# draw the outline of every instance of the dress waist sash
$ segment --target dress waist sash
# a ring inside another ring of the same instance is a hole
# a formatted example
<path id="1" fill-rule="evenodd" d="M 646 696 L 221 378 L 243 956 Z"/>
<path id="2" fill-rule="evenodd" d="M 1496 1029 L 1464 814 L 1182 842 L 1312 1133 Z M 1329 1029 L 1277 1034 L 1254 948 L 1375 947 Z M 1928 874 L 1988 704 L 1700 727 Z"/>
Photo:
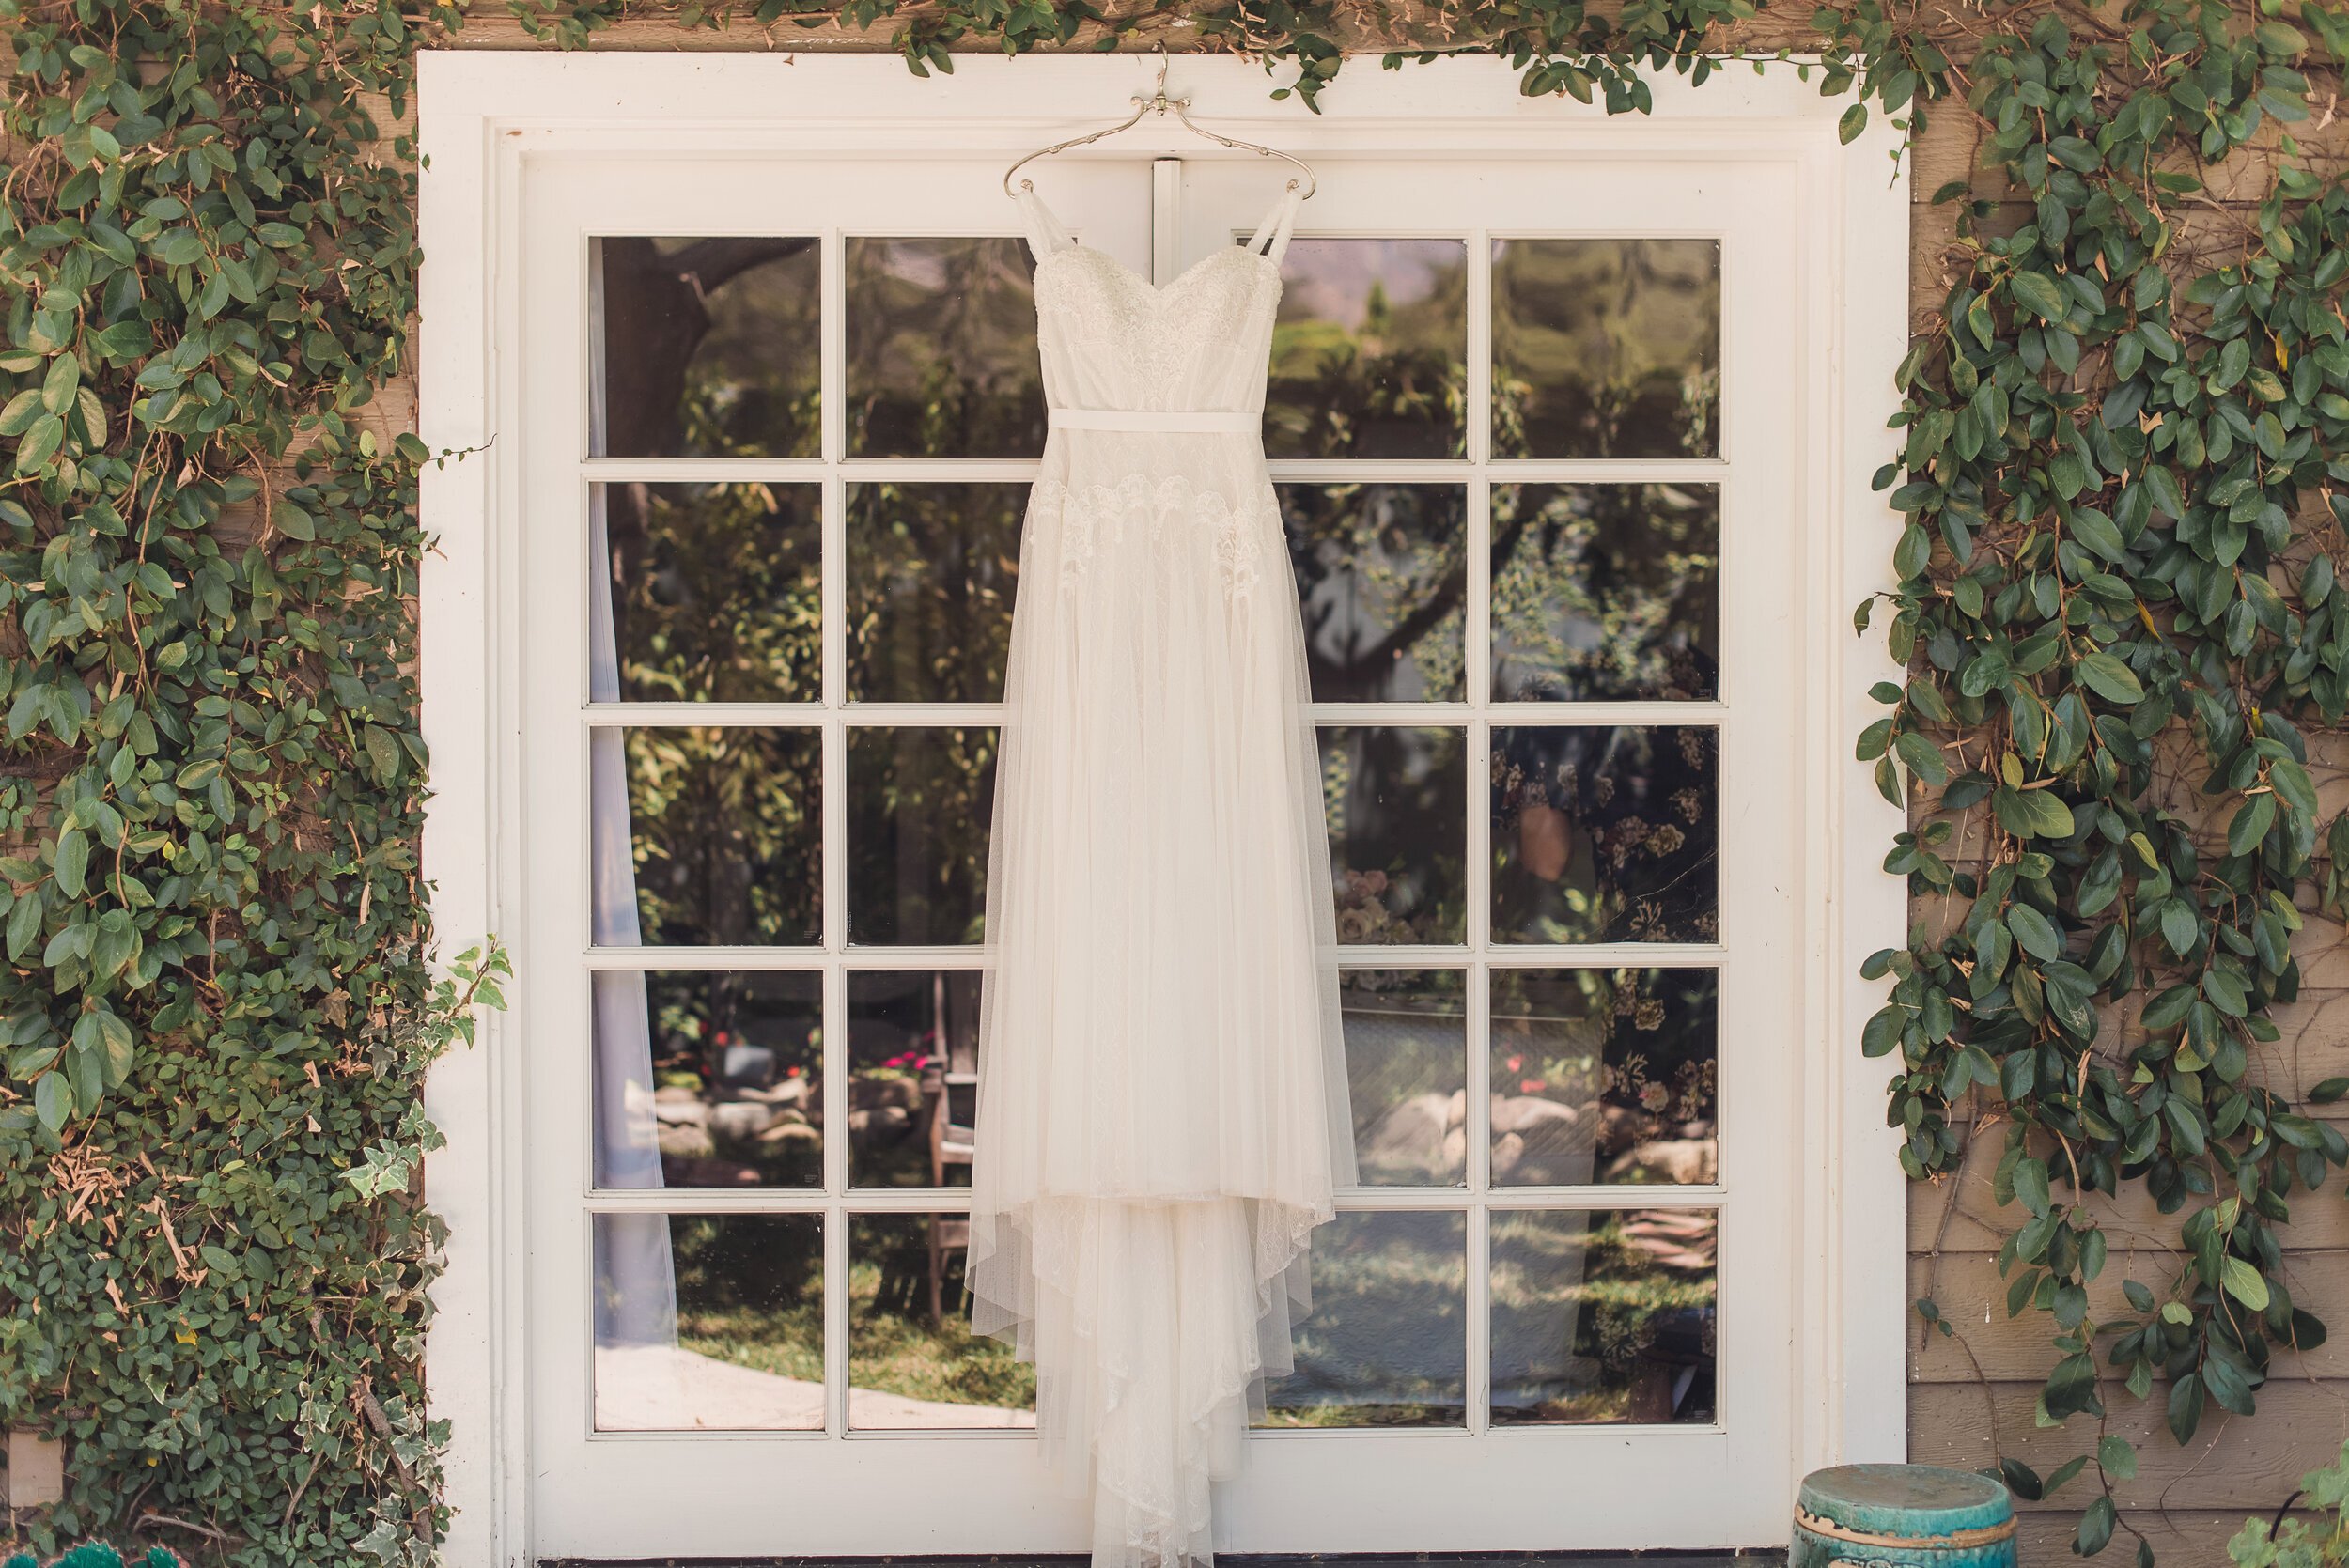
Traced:
<path id="1" fill-rule="evenodd" d="M 1164 433 L 1212 433 L 1258 434 L 1262 425 L 1262 411 L 1147 411 L 1055 407 L 1049 410 L 1049 423 L 1052 428 Z"/>

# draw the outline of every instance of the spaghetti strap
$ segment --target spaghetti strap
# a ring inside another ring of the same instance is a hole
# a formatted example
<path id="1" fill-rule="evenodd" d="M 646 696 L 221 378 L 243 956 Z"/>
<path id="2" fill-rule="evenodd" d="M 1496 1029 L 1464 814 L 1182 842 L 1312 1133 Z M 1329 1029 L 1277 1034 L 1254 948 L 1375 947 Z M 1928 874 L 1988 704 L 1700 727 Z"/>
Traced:
<path id="1" fill-rule="evenodd" d="M 1029 239 L 1038 259 L 1048 255 L 1073 247 L 1075 242 L 1071 234 L 1050 210 L 1031 182 L 1022 181 L 1016 194 L 1016 198 L 1027 222 Z"/>
<path id="2" fill-rule="evenodd" d="M 1277 261 L 1283 257 L 1291 234 L 1295 217 L 1302 199 L 1300 190 L 1292 183 L 1265 216 L 1248 241 L 1248 248 Z"/>

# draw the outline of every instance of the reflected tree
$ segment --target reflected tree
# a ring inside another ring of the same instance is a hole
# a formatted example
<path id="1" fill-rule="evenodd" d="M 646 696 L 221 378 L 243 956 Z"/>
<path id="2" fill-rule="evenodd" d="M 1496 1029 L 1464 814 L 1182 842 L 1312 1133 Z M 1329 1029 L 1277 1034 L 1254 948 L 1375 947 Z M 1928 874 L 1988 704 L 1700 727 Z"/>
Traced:
<path id="1" fill-rule="evenodd" d="M 1494 538 L 1492 556 L 1493 698 L 1503 701 L 1709 700 L 1718 691 L 1719 520 L 1717 487 L 1659 485 L 1496 486 L 1492 497 Z"/>

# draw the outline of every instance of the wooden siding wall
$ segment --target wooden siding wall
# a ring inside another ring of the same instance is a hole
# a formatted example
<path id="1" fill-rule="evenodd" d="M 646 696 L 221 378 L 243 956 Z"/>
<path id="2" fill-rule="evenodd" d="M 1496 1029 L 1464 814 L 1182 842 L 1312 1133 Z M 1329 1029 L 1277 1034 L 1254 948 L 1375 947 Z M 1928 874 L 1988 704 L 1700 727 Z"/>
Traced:
<path id="1" fill-rule="evenodd" d="M 2181 1450 L 2167 1437 L 2158 1401 L 2140 1405 L 2114 1387 L 2111 1429 L 2142 1440 L 2141 1476 L 2119 1493 L 2131 1523 L 2146 1531 L 2168 1568 L 2206 1568 L 2226 1562 L 2224 1543 L 2248 1514 L 2269 1514 L 2285 1504 L 2305 1471 L 2334 1457 L 2349 1435 L 2349 1201 L 2301 1199 L 2288 1279 L 2295 1297 L 2333 1321 L 2335 1343 L 2276 1370 L 2254 1419 L 2238 1421 L 2213 1409 L 2193 1444 Z M 2033 1421 L 2034 1392 L 2051 1359 L 2041 1313 L 2009 1324 L 1995 1253 L 2012 1222 L 1989 1195 L 1989 1172 L 1999 1153 L 2001 1129 L 1990 1126 L 1960 1179 L 1911 1189 L 1908 1265 L 1913 1296 L 1933 1295 L 1957 1333 L 1952 1339 L 1910 1323 L 1910 1457 L 1967 1468 L 1987 1465 L 1999 1446 L 2045 1470 L 2094 1441 L 2087 1423 L 2044 1432 Z M 1945 182 L 1968 178 L 1978 153 L 1980 127 L 1962 105 L 1944 105 L 1913 152 L 1911 318 L 1916 331 L 1931 330 L 1949 282 L 1956 213 L 1930 200 Z M 2349 947 L 2338 927 L 2313 921 L 2303 936 L 2304 998 L 2287 1018 L 2272 1068 L 2296 1094 L 2349 1066 Z M 597 36 L 591 51 L 739 49 L 867 50 L 888 47 L 885 35 L 793 29 L 685 32 L 665 20 L 630 21 Z M 2107 1206 L 2115 1248 L 2099 1311 L 2119 1299 L 2119 1280 L 2133 1274 L 2160 1288 L 2177 1228 L 2139 1198 Z M 2183 204 L 2184 223 L 2196 241 L 2222 252 L 2264 187 L 2274 151 L 2239 157 L 2213 184 L 2211 201 Z M 2027 1506 L 2025 1562 L 2065 1561 L 2072 1523 L 2092 1483 L 2077 1481 L 2050 1505 Z M 482 13 L 456 41 L 468 48 L 541 48 L 505 15 Z M 2326 167 L 2349 167 L 2349 120 L 2301 133 Z M 413 427 L 413 378 L 391 387 L 375 411 L 386 432 Z M 2349 803 L 2349 746 L 2343 746 L 2324 779 L 2328 815 Z M 1951 9 L 1958 30 L 1977 34 L 1985 23 L 1961 2 Z M 1754 32 L 1748 40 L 1760 47 L 1799 43 L 1799 35 Z M 2133 1545 L 2124 1533 L 2104 1558 L 2118 1567 Z M 2009 225 L 2019 221 L 2019 203 L 2001 211 Z M 1350 69 L 1377 70 L 1375 57 Z"/>

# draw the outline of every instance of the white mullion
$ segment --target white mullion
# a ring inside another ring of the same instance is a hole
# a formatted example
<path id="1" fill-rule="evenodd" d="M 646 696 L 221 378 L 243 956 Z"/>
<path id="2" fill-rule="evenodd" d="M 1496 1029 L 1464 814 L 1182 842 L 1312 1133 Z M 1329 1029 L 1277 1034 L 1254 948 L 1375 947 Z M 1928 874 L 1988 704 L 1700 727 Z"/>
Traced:
<path id="1" fill-rule="evenodd" d="M 1151 230 L 1150 276 L 1153 287 L 1163 287 L 1181 272 L 1181 200 L 1185 163 L 1179 158 L 1161 155 L 1151 162 Z"/>
<path id="2" fill-rule="evenodd" d="M 1718 1185 L 1590 1185 L 1572 1187 L 1501 1187 L 1487 1194 L 1487 1206 L 1503 1211 L 1610 1211 L 1630 1209 L 1718 1210 L 1727 1202 L 1727 1189 Z"/>
<path id="3" fill-rule="evenodd" d="M 1490 1429 L 1490 1211 L 1484 1196 L 1490 1188 L 1490 965 L 1484 959 L 1490 950 L 1491 687 L 1491 244 L 1488 230 L 1470 231 L 1467 274 L 1468 363 L 1466 453 L 1474 469 L 1468 486 L 1464 571 L 1465 697 L 1472 712 L 1466 744 L 1465 834 L 1468 946 L 1475 955 L 1467 971 L 1464 1126 L 1469 1190 L 1479 1198 L 1470 1205 L 1465 1240 L 1466 1421 L 1470 1435 L 1482 1436 Z"/>
<path id="4" fill-rule="evenodd" d="M 925 1188 L 850 1188 L 841 1201 L 848 1213 L 866 1215 L 943 1215 L 951 1218 L 966 1213 L 970 1209 L 972 1188 L 968 1187 Z"/>
<path id="5" fill-rule="evenodd" d="M 1592 485 L 1626 485 L 1661 483 L 1690 485 L 1721 484 L 1728 479 L 1732 466 L 1722 458 L 1496 458 L 1489 461 L 1490 472 L 1504 482 Z"/>
<path id="6" fill-rule="evenodd" d="M 596 1213 L 760 1214 L 960 1214 L 970 1207 L 970 1188 L 849 1188 L 835 1194 L 813 1187 L 757 1188 L 603 1188 L 585 1194 L 585 1207 Z M 1460 1186 L 1402 1187 L 1355 1186 L 1337 1188 L 1334 1206 L 1341 1212 L 1459 1212 L 1485 1206 L 1506 1211 L 1608 1211 L 1626 1209 L 1714 1210 L 1725 1205 L 1729 1189 L 1719 1185 L 1638 1186 L 1586 1185 L 1570 1187 L 1499 1187 L 1480 1195 Z"/>
<path id="7" fill-rule="evenodd" d="M 854 703 L 847 706 L 848 722 L 856 727 L 1000 728 L 1005 706 L 1000 703 Z"/>
<path id="8" fill-rule="evenodd" d="M 849 1391 L 849 1240 L 848 1216 L 835 1199 L 822 1209 L 824 1272 L 824 1342 L 823 1345 L 825 1431 L 832 1436 L 844 1436 L 848 1429 Z M 827 1166 L 834 1141 L 846 1144 L 846 1138 L 832 1139 L 829 1114 L 825 1142 Z"/>
<path id="9" fill-rule="evenodd" d="M 837 225 L 826 227 L 819 240 L 819 420 L 821 461 L 826 464 L 837 464 L 846 457 L 845 241 Z"/>
<path id="10" fill-rule="evenodd" d="M 821 458 L 612 458 L 582 459 L 581 470 L 591 482 L 721 482 L 818 483 L 835 471 L 857 482 L 978 482 L 1028 483 L 1040 469 L 1035 458 L 863 458 L 832 459 Z M 832 439 L 830 422 L 825 420 L 826 440 Z"/>
<path id="11" fill-rule="evenodd" d="M 834 675 L 848 655 L 846 586 L 834 607 L 829 586 L 825 591 L 825 699 L 820 702 L 582 702 L 579 718 L 599 728 L 752 728 L 758 730 L 811 730 L 846 715 L 860 724 L 963 731 L 1004 723 L 1002 702 L 845 702 L 833 690 L 842 683 Z M 1723 702 L 1315 702 L 1308 710 L 1315 725 L 1455 730 L 1488 722 L 1522 730 L 1567 730 L 1612 725 L 1692 725 L 1715 729 L 1730 717 Z M 846 560 L 846 532 L 826 539 L 827 557 L 837 549 Z M 827 560 L 827 582 L 834 575 Z M 827 536 L 835 526 L 827 519 Z"/>
<path id="12" fill-rule="evenodd" d="M 1462 458 L 1376 458 L 1352 457 L 1336 458 L 1268 458 L 1267 464 L 1269 476 L 1277 483 L 1334 483 L 1439 484 L 1456 487 L 1471 475 L 1474 468 Z"/>
<path id="13" fill-rule="evenodd" d="M 717 483 L 760 481 L 771 483 L 820 483 L 830 467 L 822 457 L 788 458 L 725 458 L 677 457 L 585 458 L 579 466 L 583 474 L 590 483 Z"/>
<path id="14" fill-rule="evenodd" d="M 1593 969 L 1597 968 L 1664 969 L 1720 967 L 1725 961 L 1728 950 L 1717 944 L 1668 943 L 1543 944 L 1514 944 L 1496 946 L 1479 956 L 1478 961 L 1492 969 Z"/>
<path id="15" fill-rule="evenodd" d="M 848 1240 L 837 1197 L 846 1188 L 848 1151 L 846 974 L 835 960 L 847 944 L 847 737 L 841 715 L 846 697 L 847 620 L 846 486 L 839 467 L 846 456 L 846 304 L 845 241 L 838 227 L 827 227 L 821 241 L 819 363 L 822 508 L 820 589 L 821 694 L 821 759 L 819 768 L 819 877 L 821 888 L 822 991 L 821 1098 L 823 1187 L 817 1209 L 823 1228 L 824 1427 L 827 1437 L 839 1438 L 848 1431 Z"/>
<path id="16" fill-rule="evenodd" d="M 815 728 L 845 722 L 860 726 L 938 727 L 993 727 L 1001 724 L 1003 705 L 991 703 L 927 704 L 882 704 L 828 702 L 794 704 L 731 704 L 646 703 L 589 705 L 582 706 L 582 718 L 593 727 L 695 727 Z M 836 654 L 828 647 L 826 663 L 836 670 L 845 660 L 845 630 Z M 846 616 L 845 595 L 838 614 L 827 608 L 827 627 L 841 624 Z M 828 629 L 824 638 L 829 645 L 833 636 Z M 825 686 L 836 684 L 828 673 Z"/>
<path id="17" fill-rule="evenodd" d="M 1483 709 L 1493 722 L 1510 727 L 1559 727 L 1623 725 L 1718 726 L 1727 718 L 1727 707 L 1720 702 L 1650 700 L 1596 702 L 1490 702 Z"/>
<path id="18" fill-rule="evenodd" d="M 1467 278 L 1468 357 L 1466 396 L 1470 424 L 1466 435 L 1466 454 L 1470 462 L 1480 466 L 1490 460 L 1491 316 L 1491 231 L 1479 227 L 1468 235 Z"/>
<path id="19" fill-rule="evenodd" d="M 1480 1436 L 1489 1430 L 1490 1351 L 1489 1208 L 1481 1202 L 1469 1208 L 1464 1242 L 1466 1277 L 1466 1419 L 1469 1433 Z"/>
<path id="20" fill-rule="evenodd" d="M 1463 1212 L 1475 1206 L 1475 1199 L 1462 1186 L 1406 1187 L 1355 1186 L 1336 1188 L 1334 1205 L 1340 1213 L 1401 1212 Z"/>
<path id="21" fill-rule="evenodd" d="M 604 1188 L 588 1193 L 585 1205 L 594 1213 L 659 1213 L 683 1215 L 823 1215 L 829 1202 L 826 1194 L 816 1188 L 705 1188 L 669 1187 L 643 1188 Z"/>
<path id="22" fill-rule="evenodd" d="M 834 967 L 849 972 L 984 969 L 991 959 L 992 948 L 973 943 L 966 946 L 850 947 L 839 951 L 821 946 L 732 947 L 687 946 L 583 947 L 581 955 L 586 969 L 600 970 L 636 970 L 809 972 Z M 1348 950 L 1365 955 L 1353 968 L 1375 962 L 1377 953 L 1393 950 Z M 1458 954 L 1453 954 L 1453 965 L 1457 968 Z"/>
<path id="23" fill-rule="evenodd" d="M 1490 1191 L 1490 1039 L 1489 970 L 1486 963 L 1471 963 L 1468 978 L 1464 1129 L 1467 1138 L 1465 1177 L 1469 1191 L 1481 1196 Z"/>

